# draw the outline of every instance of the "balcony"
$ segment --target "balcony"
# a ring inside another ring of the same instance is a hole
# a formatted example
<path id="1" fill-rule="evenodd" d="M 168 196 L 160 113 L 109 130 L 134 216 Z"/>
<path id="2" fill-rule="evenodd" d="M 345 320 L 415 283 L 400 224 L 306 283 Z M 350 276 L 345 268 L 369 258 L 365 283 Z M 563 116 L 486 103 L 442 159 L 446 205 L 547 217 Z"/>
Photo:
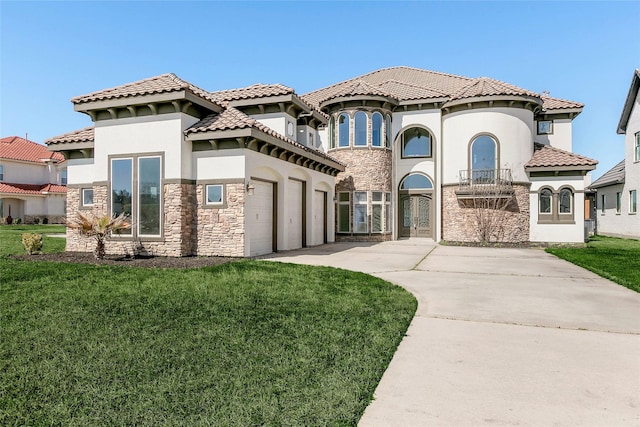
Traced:
<path id="1" fill-rule="evenodd" d="M 512 197 L 514 193 L 511 169 L 476 169 L 472 170 L 460 170 L 459 176 L 460 176 L 458 189 L 456 191 L 457 198 L 475 198 L 479 197 L 498 198 L 508 198 Z"/>

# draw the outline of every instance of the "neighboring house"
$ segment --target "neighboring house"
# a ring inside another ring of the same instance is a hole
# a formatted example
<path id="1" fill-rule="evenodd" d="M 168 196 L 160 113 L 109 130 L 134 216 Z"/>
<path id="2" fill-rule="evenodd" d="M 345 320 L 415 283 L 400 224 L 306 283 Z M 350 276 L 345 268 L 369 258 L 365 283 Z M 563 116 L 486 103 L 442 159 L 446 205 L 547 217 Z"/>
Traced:
<path id="1" fill-rule="evenodd" d="M 640 216 L 638 216 L 638 193 L 640 186 L 640 70 L 636 69 L 634 73 L 618 126 L 617 133 L 625 135 L 625 159 L 620 162 L 591 184 L 590 188 L 597 191 L 597 230 L 598 234 L 640 239 Z"/>
<path id="2" fill-rule="evenodd" d="M 51 223 L 63 223 L 66 216 L 65 208 L 66 190 L 66 165 L 64 157 L 60 154 L 51 152 L 44 146 L 17 136 L 12 136 L 0 139 L 0 216 L 6 222 L 19 220 L 25 223 L 31 223 L 44 221 Z"/>
<path id="3" fill-rule="evenodd" d="M 584 238 L 584 202 L 585 176 L 598 162 L 572 153 L 572 120 L 582 111 L 582 104 L 541 95 L 490 78 L 470 78 L 405 67 L 380 70 L 300 96 L 284 85 L 260 85 L 209 93 L 169 73 L 71 99 L 75 110 L 90 115 L 95 126 L 47 140 L 50 149 L 64 153 L 69 169 L 68 216 L 82 209 L 131 215 L 133 227 L 128 235 L 115 236 L 107 250 L 177 256 L 192 255 L 250 256 L 341 240 L 375 241 L 424 236 L 439 241 L 481 241 L 480 217 L 490 215 L 492 225 L 484 240 L 508 242 L 582 242 Z M 88 241 L 69 231 L 67 250 L 89 250 Z"/>

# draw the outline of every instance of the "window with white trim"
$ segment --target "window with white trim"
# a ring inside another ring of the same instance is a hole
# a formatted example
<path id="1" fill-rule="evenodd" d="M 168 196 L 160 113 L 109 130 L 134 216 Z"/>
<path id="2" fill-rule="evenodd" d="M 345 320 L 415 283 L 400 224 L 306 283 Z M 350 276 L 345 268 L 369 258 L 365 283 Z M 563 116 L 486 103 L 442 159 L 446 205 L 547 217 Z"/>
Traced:
<path id="1" fill-rule="evenodd" d="M 4 166 L 2 165 L 0 165 L 0 181 L 3 181 L 4 179 Z"/>
<path id="2" fill-rule="evenodd" d="M 81 189 L 81 206 L 84 207 L 92 207 L 94 204 L 94 192 L 92 188 L 85 188 Z"/>
<path id="3" fill-rule="evenodd" d="M 637 213 L 637 194 L 636 190 L 633 190 L 629 191 L 629 213 Z"/>
<path id="4" fill-rule="evenodd" d="M 68 180 L 67 177 L 67 169 L 65 168 L 64 167 L 61 171 L 61 185 L 67 185 Z"/>
<path id="5" fill-rule="evenodd" d="M 356 191 L 354 194 L 354 216 L 353 221 L 354 233 L 368 233 L 367 200 L 367 192 L 360 192 Z"/>
<path id="6" fill-rule="evenodd" d="M 359 110 L 355 115 L 354 120 L 354 146 L 367 146 L 367 114 Z"/>
<path id="7" fill-rule="evenodd" d="M 351 231 L 350 224 L 350 192 L 339 192 L 338 195 L 338 233 L 348 233 Z"/>
<path id="8" fill-rule="evenodd" d="M 622 192 L 617 192 L 616 195 L 616 213 L 619 214 L 621 213 L 622 199 Z"/>
<path id="9" fill-rule="evenodd" d="M 604 214 L 605 214 L 606 206 L 606 196 L 607 195 L 603 194 L 601 196 L 601 213 Z"/>
<path id="10" fill-rule="evenodd" d="M 383 192 L 378 192 L 374 191 L 370 194 L 372 195 L 371 204 L 371 229 L 372 233 L 381 233 L 383 230 L 383 206 L 384 208 Z"/>
<path id="11" fill-rule="evenodd" d="M 634 157 L 634 161 L 640 161 L 640 132 L 636 132 L 635 135 Z"/>
<path id="12" fill-rule="evenodd" d="M 388 193 L 385 193 L 385 226 L 384 231 L 387 232 L 391 232 L 391 204 L 392 196 L 390 192 L 386 192 Z"/>
<path id="13" fill-rule="evenodd" d="M 222 184 L 209 184 L 205 186 L 205 204 L 211 206 L 219 205 L 223 205 L 224 201 L 224 192 Z"/>

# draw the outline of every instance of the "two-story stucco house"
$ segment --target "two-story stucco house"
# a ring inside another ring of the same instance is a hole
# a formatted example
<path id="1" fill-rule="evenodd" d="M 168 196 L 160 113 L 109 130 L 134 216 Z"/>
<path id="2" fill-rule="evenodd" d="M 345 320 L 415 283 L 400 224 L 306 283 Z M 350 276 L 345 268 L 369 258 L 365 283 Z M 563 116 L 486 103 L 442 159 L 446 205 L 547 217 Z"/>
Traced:
<path id="1" fill-rule="evenodd" d="M 598 209 L 597 218 L 597 229 L 599 234 L 640 239 L 640 217 L 638 213 L 638 190 L 640 190 L 640 70 L 636 69 L 634 73 L 618 126 L 617 133 L 625 135 L 625 159 L 604 174 L 589 187 L 597 191 L 597 205 Z"/>
<path id="2" fill-rule="evenodd" d="M 5 222 L 9 221 L 13 222 L 18 219 L 25 223 L 32 223 L 38 221 L 44 221 L 52 223 L 61 223 L 65 221 L 66 178 L 66 165 L 64 157 L 58 153 L 53 153 L 44 146 L 35 142 L 15 136 L 0 138 L 0 216 Z"/>
<path id="3" fill-rule="evenodd" d="M 69 169 L 68 215 L 82 209 L 131 215 L 133 227 L 128 235 L 116 236 L 108 250 L 137 251 L 173 256 L 196 255 L 249 256 L 342 240 L 383 240 L 424 237 L 438 241 L 583 242 L 585 176 L 598 162 L 572 153 L 572 120 L 582 111 L 582 104 L 539 94 L 488 78 L 471 78 L 406 67 L 381 69 L 298 97 L 292 88 L 276 84 L 209 92 L 168 74 L 73 98 L 74 109 L 90 115 L 95 126 L 47 140 L 50 149 L 64 153 Z M 89 250 L 86 241 L 69 231 L 67 250 Z"/>

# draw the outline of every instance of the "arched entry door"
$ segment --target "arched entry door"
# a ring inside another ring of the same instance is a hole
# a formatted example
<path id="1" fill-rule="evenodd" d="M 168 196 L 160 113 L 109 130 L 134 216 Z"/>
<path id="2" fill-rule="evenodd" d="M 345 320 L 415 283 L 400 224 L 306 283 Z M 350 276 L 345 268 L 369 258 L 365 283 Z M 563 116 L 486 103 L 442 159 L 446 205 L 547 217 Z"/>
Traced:
<path id="1" fill-rule="evenodd" d="M 431 180 L 423 174 L 410 174 L 403 179 L 399 187 L 399 213 L 398 218 L 399 222 L 398 227 L 400 237 L 433 237 L 432 219 L 434 207 L 433 198 L 433 186 Z"/>

